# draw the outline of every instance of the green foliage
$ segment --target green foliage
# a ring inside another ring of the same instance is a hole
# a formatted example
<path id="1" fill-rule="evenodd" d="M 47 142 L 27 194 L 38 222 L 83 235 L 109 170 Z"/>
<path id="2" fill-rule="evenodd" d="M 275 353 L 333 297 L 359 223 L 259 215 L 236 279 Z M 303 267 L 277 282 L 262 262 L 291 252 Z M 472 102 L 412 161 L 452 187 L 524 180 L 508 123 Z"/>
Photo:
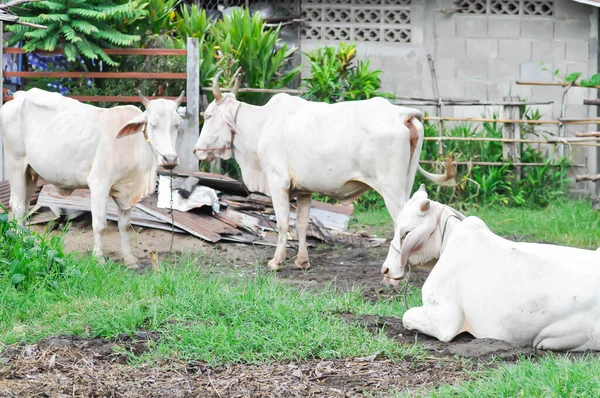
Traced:
<path id="1" fill-rule="evenodd" d="M 394 98 L 390 93 L 378 92 L 381 85 L 380 75 L 381 70 L 370 70 L 370 61 L 358 61 L 355 65 L 353 61 L 356 59 L 356 47 L 355 43 L 348 44 L 341 42 L 338 47 L 324 46 L 305 54 L 308 58 L 311 68 L 311 75 L 304 79 L 301 86 L 307 91 L 302 96 L 310 100 L 331 103 L 342 101 L 362 100 L 378 96 Z"/>
<path id="2" fill-rule="evenodd" d="M 420 184 L 424 183 L 434 199 L 444 203 L 451 203 L 458 207 L 469 205 L 487 205 L 494 204 L 508 206 L 543 207 L 556 200 L 566 197 L 568 192 L 567 172 L 571 162 L 568 158 L 554 158 L 552 153 L 545 155 L 529 146 L 521 145 L 521 163 L 542 163 L 544 166 L 533 166 L 521 167 L 521 179 L 517 178 L 514 167 L 509 164 L 498 166 L 461 165 L 457 167 L 458 178 L 457 186 L 450 188 L 442 188 L 438 190 L 436 185 L 418 173 L 413 189 L 417 189 Z M 502 152 L 503 148 L 502 142 L 494 141 L 444 141 L 444 154 L 453 154 L 455 161 L 481 161 L 499 163 L 504 161 Z M 467 124 L 457 126 L 445 134 L 450 136 L 480 138 L 502 138 L 502 124 L 494 122 L 485 122 L 480 128 Z M 421 155 L 421 159 L 442 161 L 438 156 L 437 141 L 425 141 Z M 436 124 L 425 122 L 425 136 L 438 136 Z M 524 119 L 540 119 L 539 112 L 525 109 Z M 523 134 L 532 132 L 531 128 L 524 128 Z M 493 120 L 498 117 L 493 115 Z"/>
<path id="3" fill-rule="evenodd" d="M 584 87 L 593 87 L 600 86 L 600 73 L 593 74 L 589 79 L 581 79 L 579 84 Z M 569 83 L 573 83 L 573 84 L 577 83 L 577 80 L 582 76 L 582 72 L 573 72 L 563 77 L 564 82 Z M 554 76 L 560 76 L 560 69 L 556 68 L 553 72 Z M 549 69 L 545 68 L 543 70 L 549 71 Z"/>
<path id="4" fill-rule="evenodd" d="M 242 83 L 253 88 L 268 88 L 273 89 L 284 88 L 300 73 L 300 66 L 285 72 L 283 71 L 295 49 L 288 49 L 286 44 L 278 43 L 279 27 L 272 29 L 266 27 L 262 18 L 258 12 L 250 16 L 249 11 L 244 9 L 233 12 L 230 18 L 225 18 L 217 23 L 211 31 L 215 43 L 218 43 L 219 68 L 224 70 L 222 84 L 231 84 L 233 75 L 238 67 L 242 67 L 243 77 Z M 266 103 L 271 96 L 270 94 L 252 93 L 240 93 L 238 97 L 243 101 L 259 105 Z"/>
<path id="5" fill-rule="evenodd" d="M 8 213 L 0 213 L 0 278 L 5 278 L 13 287 L 21 289 L 40 284 L 54 288 L 65 264 L 65 256 L 63 252 L 60 237 L 51 237 L 30 232 L 13 221 L 8 221 Z"/>
<path id="6" fill-rule="evenodd" d="M 140 35 L 123 33 L 117 26 L 122 27 L 137 20 L 146 15 L 145 4 L 140 0 L 129 1 L 121 3 L 109 0 L 51 0 L 22 4 L 19 13 L 22 21 L 44 25 L 48 29 L 38 29 L 15 24 L 6 26 L 6 30 L 14 32 L 7 41 L 8 46 L 24 41 L 23 49 L 29 53 L 36 50 L 53 51 L 58 47 L 62 47 L 68 60 L 73 63 L 81 55 L 89 59 L 95 60 L 100 59 L 109 65 L 114 66 L 118 64 L 101 49 L 105 47 L 128 47 L 140 41 Z"/>

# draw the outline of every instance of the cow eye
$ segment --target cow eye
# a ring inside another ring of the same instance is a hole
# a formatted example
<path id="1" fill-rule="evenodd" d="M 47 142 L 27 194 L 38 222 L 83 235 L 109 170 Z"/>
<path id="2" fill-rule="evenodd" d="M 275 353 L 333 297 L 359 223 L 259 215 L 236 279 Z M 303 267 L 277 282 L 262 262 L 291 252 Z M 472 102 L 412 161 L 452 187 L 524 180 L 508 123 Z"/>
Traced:
<path id="1" fill-rule="evenodd" d="M 402 244 L 409 233 L 408 230 L 401 238 L 401 242 Z"/>

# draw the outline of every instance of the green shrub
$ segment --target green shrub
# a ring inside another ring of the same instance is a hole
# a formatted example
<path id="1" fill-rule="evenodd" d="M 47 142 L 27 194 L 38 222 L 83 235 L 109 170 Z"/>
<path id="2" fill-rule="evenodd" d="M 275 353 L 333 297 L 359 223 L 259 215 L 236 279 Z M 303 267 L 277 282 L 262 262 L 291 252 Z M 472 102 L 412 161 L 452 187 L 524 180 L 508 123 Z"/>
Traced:
<path id="1" fill-rule="evenodd" d="M 40 283 L 48 284 L 55 287 L 57 277 L 61 276 L 65 263 L 65 256 L 62 249 L 62 242 L 60 237 L 51 237 L 30 232 L 13 221 L 8 221 L 8 215 L 3 207 L 4 213 L 0 213 L 0 275 L 8 275 L 11 283 L 15 288 L 23 288 Z"/>
<path id="2" fill-rule="evenodd" d="M 118 64 L 101 49 L 108 47 L 124 47 L 132 45 L 140 41 L 140 35 L 123 33 L 122 29 L 127 25 L 136 21 L 145 16 L 144 3 L 140 0 L 126 1 L 122 2 L 109 0 L 48 0 L 50 1 L 34 2 L 20 5 L 19 13 L 21 21 L 45 25 L 48 29 L 39 29 L 15 24 L 7 25 L 6 30 L 13 32 L 6 44 L 10 46 L 24 41 L 23 49 L 27 52 L 37 50 L 53 51 L 58 47 L 62 47 L 67 58 L 71 62 L 76 61 L 80 55 L 92 60 L 102 59 L 108 65 L 114 66 Z"/>
<path id="3" fill-rule="evenodd" d="M 347 44 L 342 42 L 338 47 L 325 46 L 304 54 L 308 57 L 311 69 L 310 77 L 304 78 L 301 87 L 305 89 L 304 98 L 309 100 L 330 103 L 367 99 L 378 96 L 394 98 L 391 94 L 379 91 L 381 84 L 380 75 L 382 70 L 370 70 L 370 61 L 358 61 L 354 63 L 356 59 L 356 43 Z"/>

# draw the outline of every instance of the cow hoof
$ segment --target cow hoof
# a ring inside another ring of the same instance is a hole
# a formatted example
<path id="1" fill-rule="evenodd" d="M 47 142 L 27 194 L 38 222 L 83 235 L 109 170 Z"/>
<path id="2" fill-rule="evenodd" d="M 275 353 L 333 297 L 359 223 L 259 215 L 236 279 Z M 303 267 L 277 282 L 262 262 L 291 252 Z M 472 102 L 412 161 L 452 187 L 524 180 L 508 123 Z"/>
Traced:
<path id="1" fill-rule="evenodd" d="M 140 268 L 140 265 L 135 257 L 129 257 L 124 259 L 124 264 L 127 268 L 132 270 L 136 270 Z"/>
<path id="2" fill-rule="evenodd" d="M 277 262 L 274 260 L 270 260 L 268 263 L 268 268 L 272 271 L 276 271 L 281 267 L 281 263 Z"/>
<path id="3" fill-rule="evenodd" d="M 298 269 L 305 270 L 311 267 L 308 259 L 305 260 L 296 260 L 294 264 L 294 269 Z"/>

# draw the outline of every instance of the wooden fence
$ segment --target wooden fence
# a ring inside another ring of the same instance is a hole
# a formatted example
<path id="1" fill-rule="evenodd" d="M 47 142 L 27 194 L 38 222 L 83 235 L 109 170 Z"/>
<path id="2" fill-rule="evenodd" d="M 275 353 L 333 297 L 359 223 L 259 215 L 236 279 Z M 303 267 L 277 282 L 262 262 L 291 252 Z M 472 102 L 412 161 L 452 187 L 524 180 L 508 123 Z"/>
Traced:
<path id="1" fill-rule="evenodd" d="M 198 167 L 198 162 L 193 155 L 191 149 L 197 140 L 199 131 L 200 111 L 200 77 L 199 40 L 195 38 L 187 38 L 187 49 L 148 49 L 144 48 L 108 49 L 103 50 L 109 55 L 177 56 L 186 56 L 186 71 L 174 73 L 168 72 L 51 72 L 43 71 L 33 72 L 29 71 L 13 72 L 0 71 L 0 90 L 2 94 L 0 105 L 7 101 L 12 100 L 12 96 L 4 95 L 2 84 L 4 77 L 18 77 L 31 79 L 44 78 L 84 78 L 107 79 L 171 79 L 186 80 L 186 94 L 183 100 L 186 104 L 186 109 L 180 129 L 177 145 L 177 149 L 180 159 L 180 165 L 174 170 L 186 172 L 196 171 Z M 83 102 L 141 103 L 139 96 L 124 96 L 120 95 L 108 96 L 74 96 L 68 96 Z M 7 180 L 4 164 L 2 141 L 0 139 L 0 180 Z M 25 54 L 21 48 L 4 48 L 0 47 L 0 59 L 4 53 L 17 54 Z M 172 99 L 177 98 L 168 96 L 159 98 Z M 149 99 L 154 99 L 159 97 L 148 96 Z M 60 50 L 51 54 L 61 54 Z M 40 54 L 50 54 L 45 52 L 36 52 Z"/>

